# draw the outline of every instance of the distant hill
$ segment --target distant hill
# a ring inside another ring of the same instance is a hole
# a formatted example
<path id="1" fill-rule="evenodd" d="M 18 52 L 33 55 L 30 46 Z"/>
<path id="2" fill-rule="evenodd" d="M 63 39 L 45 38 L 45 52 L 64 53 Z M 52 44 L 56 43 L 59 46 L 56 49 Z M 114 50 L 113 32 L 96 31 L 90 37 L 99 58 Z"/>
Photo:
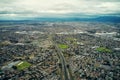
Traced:
<path id="1" fill-rule="evenodd" d="M 113 22 L 117 23 L 115 22 L 119 23 L 120 21 L 120 17 L 110 16 L 101 16 L 103 17 L 99 17 L 92 19 L 91 20 L 91 21 L 95 21 L 104 22 Z"/>
<path id="2" fill-rule="evenodd" d="M 61 22 L 68 21 L 82 21 L 95 22 L 107 22 L 120 23 L 120 17 L 114 16 L 99 16 L 101 17 L 89 18 L 76 18 L 78 17 L 72 18 L 32 18 L 24 20 L 0 20 L 0 22 L 32 22 L 30 21 L 35 22 L 33 21 L 38 22 L 36 21 L 40 22 L 38 21 L 43 22 L 54 22 L 59 21 L 57 22 L 61 21 L 59 22 L 63 21 Z"/>

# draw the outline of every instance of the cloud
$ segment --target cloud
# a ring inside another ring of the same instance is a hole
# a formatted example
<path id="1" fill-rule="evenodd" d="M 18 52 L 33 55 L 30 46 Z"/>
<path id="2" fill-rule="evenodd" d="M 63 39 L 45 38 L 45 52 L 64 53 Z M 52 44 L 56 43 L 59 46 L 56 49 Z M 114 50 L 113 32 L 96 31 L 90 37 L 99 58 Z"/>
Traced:
<path id="1" fill-rule="evenodd" d="M 66 17 L 82 15 L 84 14 L 85 15 L 105 15 L 116 14 L 120 13 L 120 1 L 118 0 L 88 0 L 90 1 L 86 0 L 10 0 L 12 1 L 8 0 L 0 0 L 0 17 L 4 18 L 5 17 L 18 17 L 16 18 L 21 17 L 38 17 L 55 16 L 66 16 Z"/>

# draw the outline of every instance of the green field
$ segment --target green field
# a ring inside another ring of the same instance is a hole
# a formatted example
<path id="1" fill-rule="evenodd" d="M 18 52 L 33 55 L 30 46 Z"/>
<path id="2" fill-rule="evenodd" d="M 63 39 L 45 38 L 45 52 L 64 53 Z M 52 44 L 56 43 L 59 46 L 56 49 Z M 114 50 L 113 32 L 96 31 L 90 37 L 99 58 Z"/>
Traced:
<path id="1" fill-rule="evenodd" d="M 62 49 L 67 49 L 68 47 L 68 45 L 62 44 L 58 44 L 58 47 Z"/>
<path id="2" fill-rule="evenodd" d="M 96 49 L 96 51 L 101 52 L 111 53 L 112 51 L 109 49 L 104 47 L 100 47 Z"/>
<path id="3" fill-rule="evenodd" d="M 25 61 L 21 61 L 21 62 L 16 65 L 16 66 L 18 70 L 22 70 L 27 68 L 31 66 L 31 64 Z"/>

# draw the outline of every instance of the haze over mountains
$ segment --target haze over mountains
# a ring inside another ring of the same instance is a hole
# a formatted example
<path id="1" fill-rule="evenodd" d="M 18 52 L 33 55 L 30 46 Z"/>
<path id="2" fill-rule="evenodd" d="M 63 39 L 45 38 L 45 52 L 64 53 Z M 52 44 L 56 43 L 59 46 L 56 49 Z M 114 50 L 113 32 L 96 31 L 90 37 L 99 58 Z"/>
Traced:
<path id="1" fill-rule="evenodd" d="M 71 18 L 60 18 L 56 17 L 46 18 L 47 17 L 41 18 L 30 18 L 23 20 L 0 20 L 0 22 L 12 22 L 10 21 L 15 22 L 16 22 L 23 21 L 21 22 L 30 21 L 36 21 L 49 22 L 57 22 L 61 21 L 59 22 L 63 21 L 61 22 L 66 21 L 82 21 L 95 22 L 108 22 L 119 23 L 120 21 L 120 17 L 114 16 L 99 16 L 101 17 L 89 18 L 79 18 L 75 17 Z"/>

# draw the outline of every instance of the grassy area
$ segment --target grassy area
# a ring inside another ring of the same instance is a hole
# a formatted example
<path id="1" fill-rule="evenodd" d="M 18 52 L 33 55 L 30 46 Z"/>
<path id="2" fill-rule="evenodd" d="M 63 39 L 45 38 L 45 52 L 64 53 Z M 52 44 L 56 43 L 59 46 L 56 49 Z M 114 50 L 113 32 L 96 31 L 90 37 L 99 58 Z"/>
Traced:
<path id="1" fill-rule="evenodd" d="M 68 45 L 62 44 L 58 44 L 58 47 L 62 49 L 67 49 L 68 47 Z"/>
<path id="2" fill-rule="evenodd" d="M 98 52 L 103 52 L 109 53 L 113 52 L 109 49 L 104 47 L 100 47 L 96 49 Z"/>
<path id="3" fill-rule="evenodd" d="M 16 66 L 18 70 L 22 70 L 27 68 L 31 66 L 31 64 L 25 61 L 21 61 L 21 62 L 16 65 Z"/>

